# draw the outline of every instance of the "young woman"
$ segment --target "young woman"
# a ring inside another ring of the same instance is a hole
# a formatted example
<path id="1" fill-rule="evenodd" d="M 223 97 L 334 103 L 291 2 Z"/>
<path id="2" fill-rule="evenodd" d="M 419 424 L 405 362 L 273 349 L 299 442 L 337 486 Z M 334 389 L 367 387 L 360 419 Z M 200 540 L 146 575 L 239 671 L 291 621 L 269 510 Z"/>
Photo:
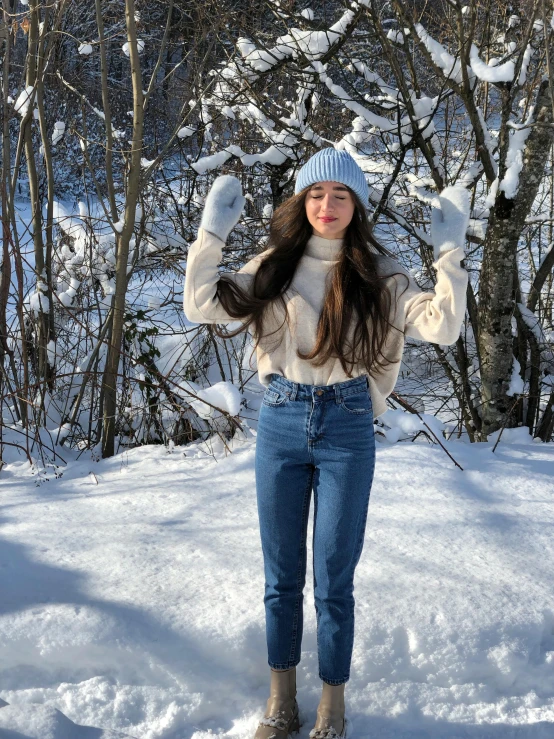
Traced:
<path id="1" fill-rule="evenodd" d="M 468 193 L 461 187 L 446 187 L 432 216 L 432 238 L 437 276 L 435 292 L 422 292 L 412 278 L 373 237 L 367 216 L 368 187 L 363 173 L 350 154 L 327 147 L 313 156 L 298 172 L 294 195 L 282 204 L 272 217 L 267 248 L 236 273 L 217 273 L 224 243 L 240 216 L 244 203 L 240 183 L 232 176 L 217 177 L 207 197 L 197 239 L 188 252 L 183 308 L 189 321 L 226 324 L 243 318 L 243 325 L 227 337 L 248 328 L 255 340 L 259 379 L 266 389 L 259 412 L 255 465 L 257 499 L 265 575 L 266 630 L 271 694 L 254 739 L 285 739 L 300 726 L 296 696 L 296 667 L 301 657 L 307 526 L 311 495 L 314 491 L 313 569 L 319 667 L 322 693 L 310 739 L 345 738 L 349 722 L 345 715 L 344 688 L 349 678 L 354 635 L 353 576 L 362 550 L 375 463 L 374 419 L 387 410 L 385 401 L 396 383 L 406 335 L 445 346 L 457 341 L 466 308 L 467 271 L 461 266 L 469 214 Z"/>

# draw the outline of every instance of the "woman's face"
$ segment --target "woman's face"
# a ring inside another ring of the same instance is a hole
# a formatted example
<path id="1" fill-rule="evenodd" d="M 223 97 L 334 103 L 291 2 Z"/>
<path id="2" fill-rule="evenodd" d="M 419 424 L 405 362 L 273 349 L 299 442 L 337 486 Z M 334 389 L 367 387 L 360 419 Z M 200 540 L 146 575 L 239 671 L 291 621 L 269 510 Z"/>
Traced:
<path id="1" fill-rule="evenodd" d="M 306 195 L 305 204 L 307 218 L 313 229 L 314 235 L 329 239 L 339 239 L 344 237 L 354 214 L 355 205 L 354 200 L 348 188 L 341 183 L 332 181 L 324 181 L 312 184 Z"/>

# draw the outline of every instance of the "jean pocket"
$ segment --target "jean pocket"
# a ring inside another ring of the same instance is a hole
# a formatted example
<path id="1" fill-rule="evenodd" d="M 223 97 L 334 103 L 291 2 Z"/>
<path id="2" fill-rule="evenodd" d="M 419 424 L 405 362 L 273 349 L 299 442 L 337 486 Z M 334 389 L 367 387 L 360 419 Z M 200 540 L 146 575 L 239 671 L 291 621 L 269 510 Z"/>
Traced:
<path id="1" fill-rule="evenodd" d="M 346 396 L 341 397 L 339 404 L 340 408 L 341 408 L 349 413 L 356 415 L 370 414 L 373 410 L 369 388 Z"/>
<path id="2" fill-rule="evenodd" d="M 290 393 L 270 385 L 266 390 L 262 401 L 263 405 L 274 407 L 280 406 L 284 404 L 290 397 Z"/>

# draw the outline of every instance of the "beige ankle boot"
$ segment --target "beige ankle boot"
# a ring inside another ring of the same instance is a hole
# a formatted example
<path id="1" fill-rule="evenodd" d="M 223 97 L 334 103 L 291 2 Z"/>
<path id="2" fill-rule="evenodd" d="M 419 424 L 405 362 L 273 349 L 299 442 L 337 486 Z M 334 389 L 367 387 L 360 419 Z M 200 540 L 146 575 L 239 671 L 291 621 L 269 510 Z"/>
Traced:
<path id="1" fill-rule="evenodd" d="M 314 727 L 309 735 L 310 739 L 345 739 L 347 735 L 348 721 L 345 715 L 345 710 L 344 695 L 345 683 L 335 686 L 323 682 L 321 699 L 317 711 L 317 719 Z"/>
<path id="2" fill-rule="evenodd" d="M 294 667 L 288 670 L 282 671 L 271 670 L 270 696 L 267 702 L 266 711 L 258 726 L 254 739 L 286 739 L 293 732 L 298 733 L 300 727 L 297 702 L 296 701 L 296 668 Z"/>

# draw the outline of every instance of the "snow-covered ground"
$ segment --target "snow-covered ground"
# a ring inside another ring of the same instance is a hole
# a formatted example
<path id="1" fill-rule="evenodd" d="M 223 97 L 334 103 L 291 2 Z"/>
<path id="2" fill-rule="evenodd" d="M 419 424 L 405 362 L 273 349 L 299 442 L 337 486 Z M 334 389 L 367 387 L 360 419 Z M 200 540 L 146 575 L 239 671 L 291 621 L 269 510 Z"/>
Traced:
<path id="1" fill-rule="evenodd" d="M 254 485 L 255 431 L 243 438 L 232 442 L 230 455 L 217 439 L 210 455 L 206 442 L 184 448 L 142 447 L 99 462 L 63 451 L 69 462 L 62 477 L 39 484 L 24 461 L 9 463 L 0 474 L 0 698 L 10 704 L 0 709 L 1 739 L 106 739 L 121 735 L 145 739 L 250 739 L 264 708 L 268 687 L 263 608 L 263 577 Z M 532 443 L 516 433 L 505 435 L 493 455 L 491 443 L 475 445 L 451 441 L 446 446 L 465 470 L 458 470 L 438 446 L 429 446 L 420 436 L 416 443 L 379 444 L 364 552 L 356 574 L 356 636 L 351 679 L 345 693 L 355 739 L 455 739 L 540 739 L 554 736 L 554 444 Z M 306 591 L 306 623 L 298 682 L 303 739 L 312 727 L 319 695 L 313 594 L 310 574 Z"/>

